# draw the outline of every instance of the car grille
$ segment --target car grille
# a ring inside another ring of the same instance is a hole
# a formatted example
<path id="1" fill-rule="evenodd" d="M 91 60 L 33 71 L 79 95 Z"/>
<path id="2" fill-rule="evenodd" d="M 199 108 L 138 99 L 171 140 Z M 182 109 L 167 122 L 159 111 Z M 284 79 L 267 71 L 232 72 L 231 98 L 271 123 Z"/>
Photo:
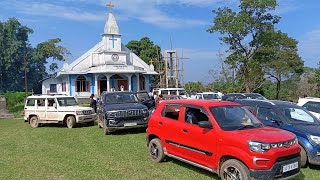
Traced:
<path id="1" fill-rule="evenodd" d="M 142 109 L 138 110 L 132 109 L 134 110 L 130 110 L 118 111 L 112 116 L 111 117 L 119 118 L 132 117 L 142 116 L 144 113 Z"/>
<path id="2" fill-rule="evenodd" d="M 90 110 L 84 110 L 83 113 L 84 115 L 88 115 L 92 114 L 92 111 Z"/>

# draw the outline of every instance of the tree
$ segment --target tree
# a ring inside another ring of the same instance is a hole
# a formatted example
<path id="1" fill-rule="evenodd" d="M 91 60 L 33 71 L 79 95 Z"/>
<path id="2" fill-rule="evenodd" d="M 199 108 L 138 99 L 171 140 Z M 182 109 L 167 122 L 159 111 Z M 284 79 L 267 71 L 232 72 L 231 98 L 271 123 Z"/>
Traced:
<path id="1" fill-rule="evenodd" d="M 237 68 L 237 76 L 241 78 L 241 82 L 244 84 L 244 88 L 247 92 L 251 92 L 259 88 L 263 84 L 264 78 L 263 70 L 260 66 L 259 62 L 254 58 L 255 53 L 264 45 L 262 43 L 259 39 L 261 34 L 265 31 L 274 29 L 274 25 L 278 23 L 280 18 L 271 14 L 270 11 L 275 10 L 277 5 L 276 0 L 240 0 L 239 11 L 238 13 L 227 7 L 221 8 L 212 11 L 216 16 L 213 21 L 214 24 L 207 31 L 210 33 L 219 33 L 223 36 L 219 39 L 230 47 L 228 51 L 229 55 L 226 59 L 226 62 L 236 68 Z"/>
<path id="2" fill-rule="evenodd" d="M 184 89 L 189 92 L 201 92 L 205 91 L 205 87 L 202 83 L 198 81 L 199 82 L 189 82 L 184 85 Z"/>
<path id="3" fill-rule="evenodd" d="M 27 62 L 27 67 L 28 87 L 38 93 L 41 93 L 41 80 L 49 75 L 46 66 L 47 64 L 52 71 L 50 73 L 54 74 L 57 69 L 57 64 L 55 63 L 48 64 L 48 59 L 56 60 L 60 61 L 64 59 L 64 57 L 69 55 L 70 53 L 67 49 L 57 44 L 62 41 L 58 38 L 49 40 L 39 44 L 34 49 L 29 42 L 29 35 L 34 31 L 26 26 L 21 25 L 17 19 L 12 18 L 5 22 L 0 22 L 0 87 L 0 91 L 21 91 L 25 89 L 24 84 L 24 58 Z"/>
<path id="4" fill-rule="evenodd" d="M 281 88 L 281 84 L 282 80 L 287 79 L 296 74 L 301 75 L 303 72 L 303 66 L 304 64 L 298 54 L 297 43 L 298 43 L 295 39 L 288 37 L 288 35 L 279 31 L 276 32 L 272 30 L 273 31 L 266 31 L 261 34 L 261 38 L 258 40 L 262 41 L 263 47 L 256 51 L 255 57 L 262 66 L 264 70 L 266 76 L 271 79 L 276 81 L 276 94 L 275 98 L 279 100 L 279 95 Z"/>
<path id="5" fill-rule="evenodd" d="M 161 49 L 160 46 L 156 45 L 147 37 L 144 37 L 139 40 L 141 41 L 133 40 L 131 41 L 125 46 L 138 56 L 145 62 L 148 64 L 153 64 L 157 72 L 162 73 L 160 71 L 164 65 L 164 61 L 162 61 Z M 152 77 L 153 88 L 154 87 L 158 87 L 158 84 L 160 80 L 159 76 L 154 76 L 156 77 Z M 160 63 L 155 63 L 155 62 L 159 62 Z"/>

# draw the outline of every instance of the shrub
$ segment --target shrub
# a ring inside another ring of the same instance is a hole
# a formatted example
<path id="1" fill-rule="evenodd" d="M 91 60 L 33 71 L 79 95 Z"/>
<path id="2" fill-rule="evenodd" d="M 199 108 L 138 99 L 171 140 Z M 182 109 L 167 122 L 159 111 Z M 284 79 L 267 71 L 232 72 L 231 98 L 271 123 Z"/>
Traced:
<path id="1" fill-rule="evenodd" d="M 25 92 L 6 92 L 8 93 L 4 93 L 5 98 L 6 96 L 7 107 L 10 113 L 15 113 L 23 111 L 24 107 L 24 105 L 26 94 Z M 28 95 L 30 95 L 29 93 Z"/>

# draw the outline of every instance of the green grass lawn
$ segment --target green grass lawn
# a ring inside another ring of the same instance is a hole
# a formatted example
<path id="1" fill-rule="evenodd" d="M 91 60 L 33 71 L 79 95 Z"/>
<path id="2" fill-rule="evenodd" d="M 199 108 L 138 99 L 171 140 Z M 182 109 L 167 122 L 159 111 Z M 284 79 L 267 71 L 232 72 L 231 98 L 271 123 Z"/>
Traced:
<path id="1" fill-rule="evenodd" d="M 108 136 L 103 135 L 103 131 L 96 126 L 87 127 L 83 126 L 73 129 L 69 129 L 61 125 L 47 125 L 33 130 L 28 123 L 24 123 L 23 120 L 0 120 L 0 179 L 113 179 L 173 179 L 219 179 L 217 176 L 209 172 L 186 164 L 173 159 L 169 159 L 165 162 L 157 164 L 152 162 L 149 158 L 145 140 L 146 135 L 143 129 L 138 130 L 122 131 L 112 135 Z M 320 169 L 312 168 L 303 169 L 298 179 L 320 179 Z"/>

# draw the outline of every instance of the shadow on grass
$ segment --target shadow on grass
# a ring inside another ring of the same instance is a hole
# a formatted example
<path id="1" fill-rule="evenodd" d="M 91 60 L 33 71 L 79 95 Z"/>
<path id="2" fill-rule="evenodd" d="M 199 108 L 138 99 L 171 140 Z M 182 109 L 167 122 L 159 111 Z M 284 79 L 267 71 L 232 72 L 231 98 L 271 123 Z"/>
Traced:
<path id="1" fill-rule="evenodd" d="M 118 130 L 114 132 L 113 132 L 109 135 L 124 135 L 133 134 L 137 134 L 146 133 L 146 128 L 133 128 L 131 129 L 124 129 Z"/>
<path id="2" fill-rule="evenodd" d="M 66 124 L 58 123 L 52 123 L 48 124 L 41 124 L 40 123 L 39 128 L 67 128 L 67 125 Z M 75 128 L 80 128 L 87 127 L 96 126 L 96 124 L 92 125 L 89 125 L 85 123 L 77 123 Z"/>
<path id="3" fill-rule="evenodd" d="M 193 171 L 197 173 L 200 173 L 210 178 L 212 178 L 218 180 L 220 179 L 218 175 L 214 173 L 197 167 L 181 161 L 177 160 L 173 158 L 166 157 L 166 159 L 164 163 L 169 162 L 173 162 L 174 164 L 178 164 L 178 165 Z"/>
<path id="4" fill-rule="evenodd" d="M 319 165 L 315 165 L 309 164 L 308 167 L 313 170 L 320 170 L 320 166 Z"/>
<path id="5" fill-rule="evenodd" d="M 295 177 L 294 180 L 304 180 L 305 178 L 305 176 L 301 170 L 299 176 Z"/>

